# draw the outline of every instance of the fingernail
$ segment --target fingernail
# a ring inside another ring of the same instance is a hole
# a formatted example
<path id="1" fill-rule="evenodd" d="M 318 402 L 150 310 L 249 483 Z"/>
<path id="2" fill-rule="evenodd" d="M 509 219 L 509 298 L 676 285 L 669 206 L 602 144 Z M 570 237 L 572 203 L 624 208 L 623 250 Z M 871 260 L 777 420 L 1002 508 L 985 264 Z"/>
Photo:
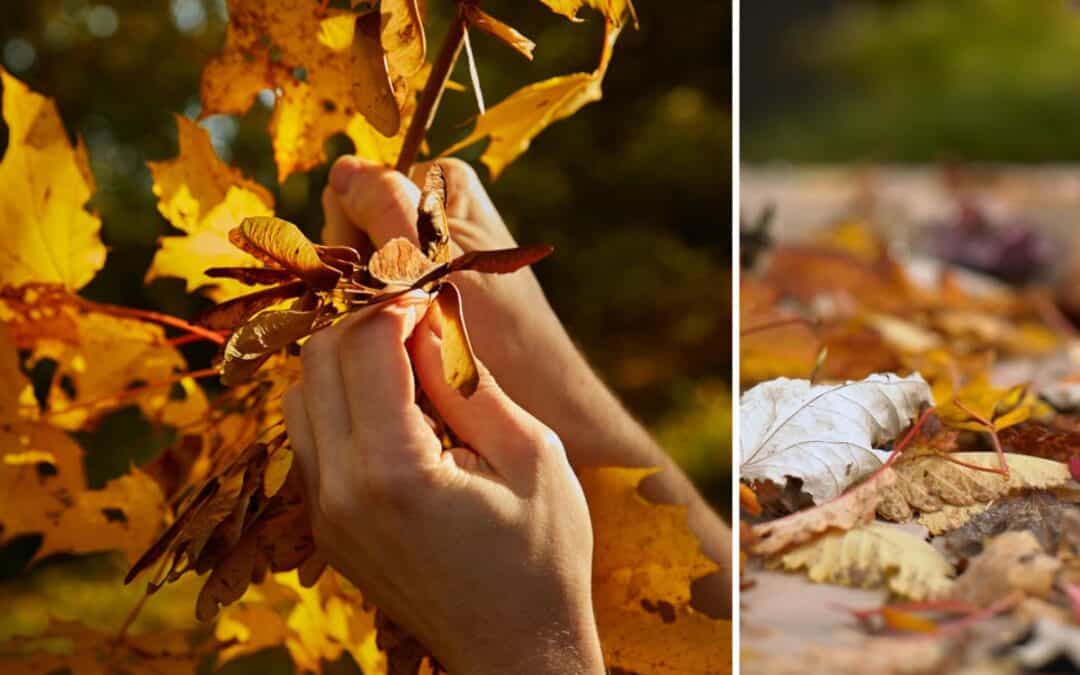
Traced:
<path id="1" fill-rule="evenodd" d="M 430 296 L 425 292 L 418 289 L 404 295 L 399 302 L 402 308 L 404 315 L 404 326 L 406 335 L 411 335 L 417 325 L 423 317 L 427 310 L 429 304 Z"/>

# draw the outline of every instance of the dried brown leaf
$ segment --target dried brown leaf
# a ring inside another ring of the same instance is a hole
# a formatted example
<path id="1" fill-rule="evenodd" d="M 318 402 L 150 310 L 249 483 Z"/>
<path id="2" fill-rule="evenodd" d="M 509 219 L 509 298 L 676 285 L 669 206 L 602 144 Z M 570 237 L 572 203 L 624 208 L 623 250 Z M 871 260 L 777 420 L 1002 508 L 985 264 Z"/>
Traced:
<path id="1" fill-rule="evenodd" d="M 294 279 L 294 275 L 287 270 L 277 268 L 231 267 L 212 267 L 204 271 L 206 276 L 214 278 L 227 278 L 236 280 L 246 285 L 275 285 L 285 283 Z"/>
<path id="2" fill-rule="evenodd" d="M 503 42 L 529 60 L 533 60 L 533 54 L 536 44 L 511 26 L 493 17 L 482 10 L 475 4 L 466 2 L 463 6 L 469 25 L 485 32 Z"/>
<path id="3" fill-rule="evenodd" d="M 389 241 L 374 253 L 368 263 L 368 271 L 371 276 L 387 285 L 410 285 L 420 279 L 436 265 L 424 255 L 422 251 L 406 238 L 398 237 Z"/>
<path id="4" fill-rule="evenodd" d="M 199 317 L 198 324 L 214 330 L 234 330 L 258 312 L 270 306 L 291 298 L 299 297 L 308 289 L 303 281 L 294 281 L 233 299 L 209 309 Z"/>
<path id="5" fill-rule="evenodd" d="M 552 246 L 544 244 L 489 251 L 472 251 L 464 254 L 453 260 L 449 266 L 450 271 L 473 271 L 491 274 L 508 274 L 540 261 L 550 255 L 555 250 Z"/>
<path id="6" fill-rule="evenodd" d="M 289 270 L 313 288 L 320 290 L 331 290 L 337 283 L 341 273 L 322 262 L 314 245 L 295 225 L 279 218 L 267 216 L 245 218 L 239 227 L 230 233 L 230 240 L 239 247 L 266 262 Z"/>
<path id="7" fill-rule="evenodd" d="M 257 315 L 234 332 L 225 346 L 222 370 L 222 383 L 228 386 L 233 386 L 247 380 L 252 373 L 251 368 L 252 362 L 266 359 L 271 353 L 281 349 L 311 333 L 319 313 L 318 309 L 302 311 L 289 309 L 265 311 Z"/>
<path id="8" fill-rule="evenodd" d="M 444 171 L 438 163 L 434 163 L 426 174 L 418 210 L 417 231 L 422 252 L 431 260 L 437 263 L 444 263 L 450 261 L 450 232 L 446 211 L 447 189 Z"/>
<path id="9" fill-rule="evenodd" d="M 794 546 L 808 541 L 829 530 L 847 530 L 873 520 L 882 491 L 896 483 L 896 476 L 890 468 L 885 470 L 837 498 L 820 506 L 814 507 L 783 518 L 764 523 L 753 527 L 754 541 L 751 551 L 757 555 L 772 556 Z"/>
<path id="10" fill-rule="evenodd" d="M 393 137 L 401 127 L 401 113 L 389 67 L 380 37 L 381 31 L 380 12 L 370 12 L 357 17 L 350 56 L 352 102 L 356 109 L 382 136 Z"/>

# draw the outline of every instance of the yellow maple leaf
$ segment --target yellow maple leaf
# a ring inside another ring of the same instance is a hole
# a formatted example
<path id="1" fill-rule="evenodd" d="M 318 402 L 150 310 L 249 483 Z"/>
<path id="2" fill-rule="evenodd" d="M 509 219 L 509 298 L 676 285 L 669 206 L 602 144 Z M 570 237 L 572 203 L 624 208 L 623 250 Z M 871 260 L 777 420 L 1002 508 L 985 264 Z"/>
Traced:
<path id="1" fill-rule="evenodd" d="M 285 645 L 298 671 L 320 673 L 323 663 L 335 661 L 346 651 L 350 654 L 365 674 L 382 675 L 386 673 L 386 657 L 375 645 L 374 608 L 365 608 L 361 595 L 333 572 L 326 572 L 313 588 L 302 587 L 295 571 L 273 575 L 261 584 L 252 586 L 239 601 L 224 609 L 215 630 L 215 636 L 224 643 L 231 643 L 218 654 L 218 666 L 266 647 Z"/>
<path id="2" fill-rule="evenodd" d="M 28 282 L 55 283 L 75 291 L 87 284 L 104 263 L 107 252 L 99 237 L 101 220 L 84 208 L 94 192 L 84 146 L 72 147 L 54 102 L 38 94 L 0 68 L 0 82 L 3 88 L 3 116 L 9 128 L 9 144 L 0 165 L 0 236 L 4 242 L 0 249 L 0 284 L 20 285 Z"/>
<path id="3" fill-rule="evenodd" d="M 582 470 L 580 478 L 589 503 L 594 533 L 593 599 L 605 660 L 609 668 L 660 675 L 693 672 L 716 674 L 731 672 L 731 622 L 713 619 L 691 608 L 691 582 L 717 570 L 718 566 L 702 554 L 697 540 L 689 529 L 685 506 L 651 504 L 638 494 L 638 485 L 653 469 L 601 468 Z"/>
<path id="4" fill-rule="evenodd" d="M 886 586 L 897 595 L 917 600 L 941 597 L 948 593 L 952 584 L 953 568 L 930 544 L 898 527 L 879 522 L 873 522 L 845 532 L 832 533 L 790 551 L 772 562 L 789 570 L 806 569 L 810 580 L 820 583 L 831 583 L 870 588 Z"/>
<path id="5" fill-rule="evenodd" d="M 0 499 L 0 544 L 24 534 L 41 534 L 42 542 L 35 555 L 37 560 L 57 552 L 83 553 L 109 550 L 123 550 L 131 561 L 151 542 L 164 517 L 166 508 L 163 496 L 155 481 L 138 471 L 109 482 L 100 490 L 87 490 L 81 448 L 62 431 L 46 423 L 24 419 L 19 412 L 29 385 L 19 369 L 16 351 L 6 326 L 0 324 L 0 388 L 0 400 L 0 495 L 18 495 L 18 499 Z"/>
<path id="6" fill-rule="evenodd" d="M 1049 408 L 1034 396 L 1026 386 L 998 387 L 992 385 L 985 371 L 960 388 L 951 390 L 947 379 L 939 382 L 935 391 L 936 413 L 943 422 L 955 428 L 977 431 L 999 431 L 1021 423 Z"/>
<path id="7" fill-rule="evenodd" d="M 149 420 L 173 426 L 183 426 L 197 422 L 209 410 L 206 396 L 193 379 L 183 376 L 188 364 L 176 347 L 169 344 L 162 327 L 142 321 L 108 314 L 94 305 L 55 287 L 26 286 L 19 289 L 7 289 L 0 298 L 0 321 L 8 326 L 17 347 L 31 352 L 26 365 L 31 368 L 44 360 L 55 361 L 56 367 L 46 400 L 49 423 L 67 430 L 81 429 L 104 413 L 122 406 L 137 404 Z"/>
<path id="8" fill-rule="evenodd" d="M 448 155 L 488 137 L 491 141 L 480 158 L 490 170 L 493 179 L 497 177 L 509 163 L 527 150 L 533 138 L 553 123 L 572 115 L 589 103 L 600 100 L 602 96 L 601 85 L 620 29 L 609 23 L 605 32 L 605 40 L 599 67 L 591 73 L 575 73 L 551 78 L 524 87 L 485 112 L 478 119 L 472 133 L 446 150 L 443 154 Z"/>
<path id="9" fill-rule="evenodd" d="M 213 149 L 208 133 L 192 121 L 178 116 L 179 155 L 173 160 L 148 163 L 154 179 L 153 191 L 158 198 L 158 210 L 184 235 L 163 237 L 146 276 L 147 281 L 166 276 L 184 278 L 188 292 L 206 287 L 212 300 L 220 301 L 248 292 L 250 288 L 234 280 L 208 277 L 203 271 L 209 267 L 250 266 L 258 264 L 255 259 L 229 242 L 228 233 L 248 216 L 273 216 L 273 200 L 269 192 L 220 160 Z"/>
<path id="10" fill-rule="evenodd" d="M 325 161 L 324 142 L 342 130 L 353 140 L 360 154 L 384 162 L 386 148 L 379 147 L 380 157 L 367 154 L 383 140 L 391 140 L 399 149 L 409 114 L 408 73 L 387 72 L 382 88 L 353 92 L 359 73 L 354 58 L 357 15 L 349 10 L 328 9 L 320 12 L 319 3 L 302 0 L 228 0 L 230 20 L 224 50 L 204 67 L 200 94 L 207 113 L 243 114 L 253 104 L 258 93 L 268 88 L 279 93 L 269 127 L 280 181 L 297 171 L 307 170 Z M 423 31 L 417 30 L 409 12 L 388 12 L 382 44 L 373 46 L 381 52 L 392 38 L 390 64 L 414 66 L 423 56 Z M 381 122 L 389 104 L 397 105 L 400 116 L 399 129 L 386 129 Z M 380 36 L 378 24 L 374 36 L 377 44 Z M 402 27 L 413 26 L 411 33 Z"/>

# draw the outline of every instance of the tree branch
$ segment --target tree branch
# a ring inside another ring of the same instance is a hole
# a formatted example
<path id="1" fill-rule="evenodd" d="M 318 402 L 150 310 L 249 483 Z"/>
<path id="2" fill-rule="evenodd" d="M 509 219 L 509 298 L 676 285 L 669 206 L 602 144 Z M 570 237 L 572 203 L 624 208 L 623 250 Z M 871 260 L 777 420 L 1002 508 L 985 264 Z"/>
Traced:
<path id="1" fill-rule="evenodd" d="M 445 37 L 418 102 L 417 107 L 406 134 L 395 168 L 406 175 L 415 162 L 420 148 L 433 121 L 451 72 L 463 46 L 467 20 L 460 7 Z"/>

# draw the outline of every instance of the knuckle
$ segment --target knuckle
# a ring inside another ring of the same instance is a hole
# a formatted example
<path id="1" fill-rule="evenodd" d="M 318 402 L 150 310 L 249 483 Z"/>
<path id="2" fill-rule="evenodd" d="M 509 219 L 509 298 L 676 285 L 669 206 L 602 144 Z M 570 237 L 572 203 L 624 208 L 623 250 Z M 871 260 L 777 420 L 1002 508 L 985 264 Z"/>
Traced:
<path id="1" fill-rule="evenodd" d="M 530 446 L 537 455 L 544 457 L 559 457 L 565 455 L 565 449 L 561 439 L 555 431 L 542 424 L 537 423 L 535 427 L 529 430 L 526 434 L 527 439 Z"/>
<path id="2" fill-rule="evenodd" d="M 439 159 L 439 165 L 443 171 L 447 187 L 447 211 L 449 216 L 453 218 L 465 218 L 469 213 L 475 191 L 483 189 L 478 174 L 471 165 L 457 158 Z"/>
<path id="3" fill-rule="evenodd" d="M 458 158 L 446 158 L 438 161 L 447 179 L 449 185 L 459 189 L 465 189 L 470 188 L 479 183 L 479 177 L 472 165 Z"/>
<path id="4" fill-rule="evenodd" d="M 410 183 L 404 175 L 390 170 L 384 170 L 372 174 L 371 181 L 371 187 L 374 192 L 380 211 L 410 211 L 413 207 L 410 202 Z"/>

